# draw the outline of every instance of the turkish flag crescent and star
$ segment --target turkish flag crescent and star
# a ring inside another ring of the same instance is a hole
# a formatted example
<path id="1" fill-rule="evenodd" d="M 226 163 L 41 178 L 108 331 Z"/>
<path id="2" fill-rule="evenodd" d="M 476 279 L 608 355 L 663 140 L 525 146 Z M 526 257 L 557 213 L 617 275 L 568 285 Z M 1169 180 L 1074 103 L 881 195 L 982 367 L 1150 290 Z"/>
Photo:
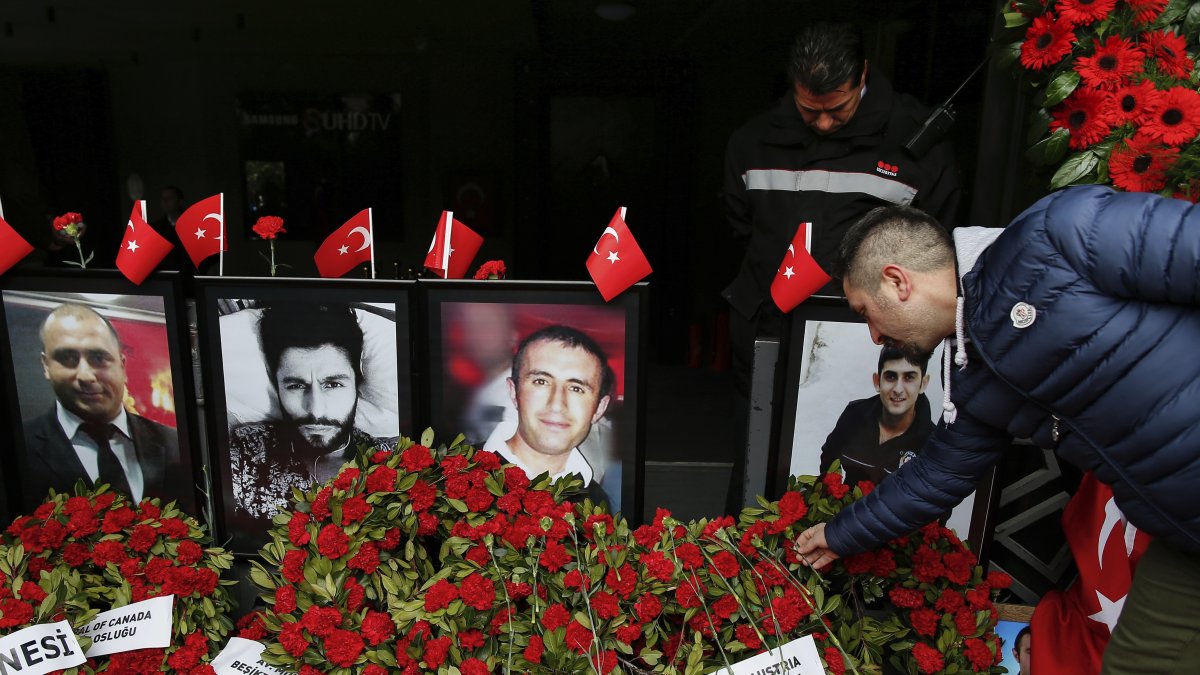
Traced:
<path id="1" fill-rule="evenodd" d="M 586 264 L 589 273 L 604 299 L 607 302 L 650 274 L 653 270 L 625 222 L 626 208 L 620 206 L 594 247 L 593 252 L 588 258 Z"/>
<path id="2" fill-rule="evenodd" d="M 0 212 L 0 274 L 4 273 L 35 249 L 23 238 L 5 221 Z"/>
<path id="3" fill-rule="evenodd" d="M 373 253 L 373 241 L 372 210 L 368 208 L 358 213 L 327 237 L 313 257 L 319 273 L 324 278 L 341 277 L 361 263 L 370 261 Z"/>
<path id="4" fill-rule="evenodd" d="M 443 278 L 464 278 L 484 239 L 464 224 L 454 219 L 452 211 L 444 211 L 440 219 L 424 263 L 425 267 L 437 273 Z"/>
<path id="5" fill-rule="evenodd" d="M 1031 621 L 1031 672 L 1073 675 L 1093 675 L 1100 672 L 1103 653 L 1126 599 L 1137 563 L 1150 541 L 1151 537 L 1129 524 L 1117 506 L 1111 489 L 1089 472 L 1084 476 L 1079 489 L 1065 508 L 1062 519 L 1063 530 L 1079 571 L 1077 581 L 1065 591 L 1052 590 L 1039 600 Z"/>
<path id="6" fill-rule="evenodd" d="M 174 247 L 171 243 L 147 224 L 145 210 L 145 200 L 138 200 L 133 207 L 116 261 L 116 266 L 134 284 L 140 285 L 145 279 Z"/>
<path id="7" fill-rule="evenodd" d="M 229 248 L 225 242 L 223 220 L 223 194 L 218 194 L 197 202 L 183 212 L 176 222 L 176 233 L 196 268 L 206 258 Z"/>
<path id="8" fill-rule="evenodd" d="M 810 253 L 812 223 L 805 222 L 800 224 L 772 283 L 770 291 L 773 301 L 782 312 L 787 313 L 831 281 L 831 277 L 820 267 Z"/>

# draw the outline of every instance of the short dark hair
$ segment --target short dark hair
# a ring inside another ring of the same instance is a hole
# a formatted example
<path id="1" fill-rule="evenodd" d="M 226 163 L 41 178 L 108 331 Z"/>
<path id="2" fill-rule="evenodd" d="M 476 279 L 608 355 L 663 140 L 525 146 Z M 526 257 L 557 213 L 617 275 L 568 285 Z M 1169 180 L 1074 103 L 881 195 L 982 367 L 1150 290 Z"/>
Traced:
<path id="1" fill-rule="evenodd" d="M 1019 631 L 1014 641 L 1013 650 L 1015 651 L 1019 650 L 1021 639 L 1026 636 L 1031 634 L 1031 628 L 1028 624 Z"/>
<path id="2" fill-rule="evenodd" d="M 570 348 L 581 348 L 598 359 L 601 367 L 601 379 L 598 399 L 609 396 L 616 376 L 608 363 L 608 356 L 594 339 L 583 332 L 571 327 L 560 325 L 551 325 L 535 331 L 521 341 L 514 355 L 512 365 L 512 376 L 516 381 L 520 376 L 526 351 L 533 343 L 546 341 L 558 343 Z"/>
<path id="3" fill-rule="evenodd" d="M 861 34 L 857 27 L 846 23 L 819 22 L 805 27 L 798 34 L 790 54 L 787 72 L 792 85 L 798 84 L 813 94 L 824 94 L 837 89 L 849 81 L 853 85 L 860 83 L 865 67 L 865 59 Z"/>
<path id="4" fill-rule="evenodd" d="M 928 358 L 919 358 L 914 361 L 915 355 L 911 355 L 906 351 L 890 346 L 884 346 L 880 352 L 877 368 L 877 374 L 882 374 L 885 362 L 899 360 L 903 360 L 918 368 L 923 376 L 927 373 Z"/>
<path id="5" fill-rule="evenodd" d="M 273 384 L 284 350 L 291 348 L 311 349 L 327 345 L 331 345 L 344 351 L 353 368 L 357 383 L 362 381 L 361 361 L 363 346 L 363 334 L 355 312 L 347 303 L 323 303 L 275 302 L 263 308 L 259 324 L 260 341 Z"/>
<path id="6" fill-rule="evenodd" d="M 905 206 L 881 206 L 871 210 L 852 225 L 844 236 L 834 259 L 831 272 L 835 278 L 849 281 L 850 286 L 873 292 L 879 281 L 878 276 L 883 266 L 890 263 L 902 264 L 920 272 L 929 272 L 954 263 L 953 243 L 948 232 L 931 216 L 918 209 Z"/>

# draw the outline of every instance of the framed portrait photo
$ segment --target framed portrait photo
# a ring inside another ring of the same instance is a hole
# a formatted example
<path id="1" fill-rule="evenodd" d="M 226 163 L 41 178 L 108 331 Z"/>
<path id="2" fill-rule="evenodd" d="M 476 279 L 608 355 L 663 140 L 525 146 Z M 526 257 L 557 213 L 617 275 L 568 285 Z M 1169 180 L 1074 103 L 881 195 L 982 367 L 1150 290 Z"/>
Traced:
<path id="1" fill-rule="evenodd" d="M 942 406 L 941 347 L 940 343 L 927 362 L 915 362 L 899 351 L 873 344 L 867 325 L 848 307 L 844 298 L 814 296 L 792 311 L 790 331 L 783 348 L 786 355 L 778 451 L 773 463 L 776 490 L 781 492 L 789 475 L 819 475 L 828 471 L 836 459 L 849 486 L 865 479 L 878 484 L 920 453 L 927 437 L 939 423 Z M 984 523 L 994 470 L 973 493 L 950 513 L 945 524 L 979 550 L 986 528 Z"/>
<path id="2" fill-rule="evenodd" d="M 505 461 L 522 467 L 529 476 L 578 474 L 584 477 L 586 496 L 607 502 L 612 513 L 621 512 L 632 521 L 641 517 L 642 449 L 642 336 L 645 284 L 640 284 L 606 304 L 590 283 L 573 282 L 459 281 L 422 282 L 424 324 L 427 329 L 427 397 L 430 422 L 440 437 L 449 439 L 461 432 L 471 444 L 500 454 Z"/>
<path id="3" fill-rule="evenodd" d="M 412 435 L 413 412 L 410 317 L 413 282 L 327 279 L 200 278 L 197 282 L 204 372 L 210 404 L 208 448 L 217 486 L 214 492 L 219 528 L 235 553 L 252 554 L 264 544 L 273 516 L 290 504 L 293 488 L 305 489 L 331 479 L 360 448 L 391 450 L 401 435 Z"/>
<path id="4" fill-rule="evenodd" d="M 45 271 L 16 269 L 0 278 L 0 370 L 7 395 L 10 441 L 3 448 L 10 501 L 16 514 L 27 513 L 44 500 L 49 490 L 71 493 L 79 480 L 89 487 L 105 483 L 137 500 L 156 497 L 168 502 L 173 500 L 189 515 L 200 516 L 199 454 L 194 427 L 190 361 L 185 358 L 186 314 L 177 275 L 167 272 L 153 274 L 137 287 L 114 270 Z"/>

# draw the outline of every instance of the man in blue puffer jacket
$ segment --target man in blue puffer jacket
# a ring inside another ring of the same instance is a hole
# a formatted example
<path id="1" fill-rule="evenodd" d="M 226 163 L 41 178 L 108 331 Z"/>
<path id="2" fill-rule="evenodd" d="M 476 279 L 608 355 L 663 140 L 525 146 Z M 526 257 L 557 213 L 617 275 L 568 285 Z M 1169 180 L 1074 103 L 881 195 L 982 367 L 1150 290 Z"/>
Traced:
<path id="1" fill-rule="evenodd" d="M 874 342 L 892 345 L 916 355 L 928 354 L 945 337 L 943 419 L 917 458 L 826 525 L 818 525 L 801 534 L 796 548 L 810 565 L 821 566 L 839 557 L 869 550 L 933 520 L 970 494 L 979 478 L 999 460 L 1011 437 L 1029 438 L 1111 485 L 1118 505 L 1132 524 L 1156 537 L 1139 564 L 1123 613 L 1105 655 L 1104 673 L 1181 672 L 1200 661 L 1200 333 L 1200 208 L 1184 201 L 1092 186 L 1066 189 L 1040 200 L 1005 229 L 958 228 L 953 241 L 932 218 L 914 209 L 884 206 L 869 213 L 846 234 L 836 270 L 852 308 L 866 319 Z"/>

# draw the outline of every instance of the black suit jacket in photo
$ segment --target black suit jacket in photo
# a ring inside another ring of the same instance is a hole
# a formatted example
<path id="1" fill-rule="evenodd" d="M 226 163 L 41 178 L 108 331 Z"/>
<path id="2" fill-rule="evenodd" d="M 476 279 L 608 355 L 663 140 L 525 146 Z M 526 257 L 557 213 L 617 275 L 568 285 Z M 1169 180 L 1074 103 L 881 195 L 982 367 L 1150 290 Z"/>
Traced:
<path id="1" fill-rule="evenodd" d="M 80 478 L 90 487 L 95 486 L 82 465 L 73 446 L 58 421 L 56 408 L 51 408 L 48 412 L 25 424 L 25 458 L 21 480 L 22 502 L 27 511 L 31 511 L 44 500 L 50 487 L 59 492 L 70 492 Z M 143 478 L 143 498 L 158 497 L 165 501 L 176 500 L 185 511 L 192 512 L 191 472 L 181 463 L 177 431 L 127 411 L 128 425 Z"/>

